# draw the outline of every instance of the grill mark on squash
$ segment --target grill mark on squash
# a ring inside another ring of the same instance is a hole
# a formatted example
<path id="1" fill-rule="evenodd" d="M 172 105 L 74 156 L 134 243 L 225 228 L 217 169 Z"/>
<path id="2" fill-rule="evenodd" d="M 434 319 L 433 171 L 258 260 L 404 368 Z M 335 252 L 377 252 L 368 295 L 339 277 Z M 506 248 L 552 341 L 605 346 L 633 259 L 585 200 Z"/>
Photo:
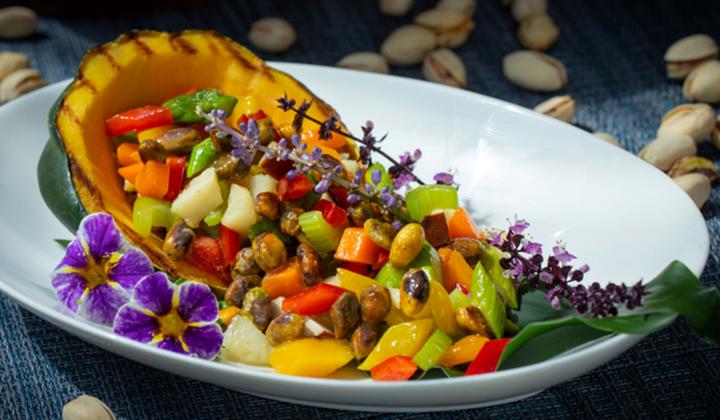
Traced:
<path id="1" fill-rule="evenodd" d="M 73 123 L 77 125 L 81 125 L 81 123 L 76 113 L 71 109 L 67 103 L 67 102 L 63 101 L 62 106 L 61 104 L 60 112 L 65 114 L 71 119 Z"/>
<path id="2" fill-rule="evenodd" d="M 244 67 L 251 70 L 256 70 L 252 63 L 250 63 L 226 38 L 220 38 L 220 42 L 221 42 L 228 53 L 232 56 L 234 60 L 238 62 Z"/>
<path id="3" fill-rule="evenodd" d="M 140 39 L 136 36 L 132 36 L 130 39 L 134 46 L 143 54 L 149 56 L 154 54 L 153 50 L 145 43 Z"/>
<path id="4" fill-rule="evenodd" d="M 102 197 L 97 189 L 82 169 L 71 152 L 67 152 L 67 157 L 72 176 L 74 182 L 80 184 L 79 187 L 86 189 L 90 195 L 93 202 L 101 208 L 105 208 Z"/>
<path id="5" fill-rule="evenodd" d="M 77 81 L 81 86 L 86 88 L 92 92 L 93 94 L 97 94 L 97 90 L 96 88 L 89 79 L 85 77 L 83 73 L 79 73 L 77 77 Z"/>
<path id="6" fill-rule="evenodd" d="M 112 67 L 117 71 L 118 71 L 122 68 L 121 67 L 117 61 L 115 59 L 107 50 L 107 44 L 104 44 L 98 47 L 98 51 L 102 56 L 106 58 Z"/>
<path id="7" fill-rule="evenodd" d="M 175 50 L 179 50 L 187 54 L 192 55 L 196 54 L 197 52 L 196 48 L 190 43 L 186 40 L 182 38 L 182 33 L 178 33 L 180 34 L 175 34 L 171 35 L 170 40 L 171 44 Z"/>

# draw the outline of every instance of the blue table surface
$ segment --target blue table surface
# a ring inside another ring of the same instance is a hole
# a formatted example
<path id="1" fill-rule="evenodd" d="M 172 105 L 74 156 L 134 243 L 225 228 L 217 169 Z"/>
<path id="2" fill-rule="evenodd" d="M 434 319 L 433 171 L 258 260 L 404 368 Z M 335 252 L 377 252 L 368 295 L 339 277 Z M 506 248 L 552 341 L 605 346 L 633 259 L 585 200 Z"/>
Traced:
<path id="1" fill-rule="evenodd" d="M 120 418 L 176 418 L 239 417 L 308 418 L 340 415 L 347 418 L 378 417 L 374 414 L 333 411 L 278 402 L 242 394 L 156 370 L 98 349 L 48 324 L 0 294 L 0 418 L 59 418 L 63 404 L 82 393 L 94 395 L 106 402 Z M 716 1 L 692 1 L 552 0 L 549 11 L 561 29 L 560 42 L 549 52 L 566 64 L 570 80 L 565 91 L 578 101 L 577 122 L 596 130 L 613 133 L 627 150 L 635 152 L 652 139 L 662 114 L 684 101 L 680 84 L 666 79 L 662 57 L 666 48 L 679 37 L 698 32 L 708 33 L 720 42 L 720 10 Z M 278 55 L 260 54 L 264 59 L 330 65 L 349 52 L 377 49 L 389 32 L 412 18 L 393 18 L 379 14 L 375 1 L 340 2 L 330 1 L 292 1 L 214 2 L 130 18 L 107 17 L 69 18 L 41 17 L 39 34 L 28 40 L 0 43 L 0 50 L 24 51 L 50 83 L 72 76 L 85 50 L 134 28 L 169 30 L 212 28 L 248 45 L 247 34 L 250 23 L 263 16 L 283 16 L 295 26 L 299 40 L 285 53 Z M 682 319 L 661 332 L 655 333 L 615 360 L 587 374 L 520 402 L 493 407 L 451 413 L 456 418 L 514 417 L 553 417 L 710 418 L 720 414 L 719 350 L 696 339 Z M 470 90 L 531 107 L 550 96 L 528 92 L 511 85 L 501 74 L 501 57 L 520 47 L 515 38 L 515 22 L 497 0 L 480 0 L 475 17 L 477 25 L 469 40 L 458 52 L 467 67 Z M 703 210 L 711 235 L 711 255 L 701 281 L 719 286 L 718 241 L 720 192 L 716 188 Z M 698 152 L 718 163 L 720 153 L 706 142 Z M 419 68 L 392 69 L 394 74 L 422 78 Z M 632 252 L 631 238 L 617 238 L 619 252 Z M 431 8 L 434 1 L 417 1 L 412 13 Z M 431 418 L 432 414 L 410 414 L 397 417 Z"/>

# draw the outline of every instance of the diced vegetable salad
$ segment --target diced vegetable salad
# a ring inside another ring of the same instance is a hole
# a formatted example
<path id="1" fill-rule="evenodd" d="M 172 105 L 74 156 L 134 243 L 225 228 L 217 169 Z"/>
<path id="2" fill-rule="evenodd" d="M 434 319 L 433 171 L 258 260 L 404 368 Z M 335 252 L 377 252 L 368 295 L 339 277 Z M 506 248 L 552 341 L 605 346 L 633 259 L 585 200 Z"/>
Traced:
<path id="1" fill-rule="evenodd" d="M 322 176 L 312 172 L 291 171 L 292 163 L 277 156 L 235 157 L 231 138 L 206 131 L 197 111 L 223 110 L 226 115 L 237 115 L 237 104 L 253 104 L 252 98 L 236 98 L 211 89 L 190 91 L 159 105 L 152 104 L 111 116 L 106 121 L 106 130 L 117 150 L 118 172 L 133 207 L 133 227 L 141 236 L 155 235 L 163 240 L 163 251 L 174 260 L 183 260 L 226 286 L 220 302 L 220 318 L 225 336 L 221 356 L 223 360 L 271 367 L 283 374 L 325 377 L 348 364 L 382 382 L 414 379 L 433 367 L 452 368 L 470 374 L 495 370 L 509 333 L 517 329 L 505 313 L 519 305 L 515 286 L 500 266 L 501 251 L 491 247 L 466 210 L 459 207 L 457 189 L 451 185 L 422 185 L 407 192 L 401 210 L 407 219 L 401 224 L 373 203 L 360 200 L 351 205 L 347 200 L 348 191 L 336 185 L 320 195 L 314 190 Z M 368 167 L 351 158 L 350 145 L 342 136 L 321 139 L 316 128 L 297 133 L 292 125 L 278 126 L 264 110 L 248 108 L 237 121 L 226 120 L 226 124 L 241 130 L 251 119 L 257 126 L 259 143 L 290 142 L 293 133 L 300 137 L 299 146 L 321 151 L 323 159 L 333 163 L 342 177 L 352 180 L 358 167 L 376 190 L 394 189 L 385 167 L 377 162 Z"/>

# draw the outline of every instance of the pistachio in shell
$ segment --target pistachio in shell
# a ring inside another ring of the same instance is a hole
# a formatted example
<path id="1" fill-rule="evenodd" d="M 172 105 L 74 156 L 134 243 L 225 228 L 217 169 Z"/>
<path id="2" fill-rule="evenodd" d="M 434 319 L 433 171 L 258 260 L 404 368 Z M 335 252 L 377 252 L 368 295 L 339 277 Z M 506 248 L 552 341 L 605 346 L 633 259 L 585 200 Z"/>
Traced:
<path id="1" fill-rule="evenodd" d="M 526 18 L 520 22 L 517 31 L 517 37 L 519 42 L 527 48 L 533 50 L 544 51 L 551 47 L 558 39 L 560 34 L 560 30 L 551 17 L 546 14 L 538 14 Z"/>
<path id="2" fill-rule="evenodd" d="M 718 46 L 712 37 L 705 34 L 694 34 L 680 39 L 672 44 L 667 50 L 664 56 L 666 67 L 667 76 L 672 79 L 683 79 L 697 66 L 706 61 L 714 59 L 718 56 Z"/>
<path id="3" fill-rule="evenodd" d="M 676 107 L 671 110 L 661 119 L 661 123 L 657 133 L 657 137 L 663 137 L 677 133 L 687 135 L 694 139 L 697 144 L 703 141 L 713 132 L 716 118 L 713 109 L 709 105 L 702 103 L 696 104 L 683 104 Z"/>
<path id="4" fill-rule="evenodd" d="M 516 85 L 525 89 L 542 92 L 549 92 L 558 90 L 564 87 L 567 82 L 567 72 L 565 66 L 558 60 L 548 55 L 536 51 L 526 50 L 519 50 L 505 56 L 503 60 L 503 71 L 506 78 Z"/>
<path id="5" fill-rule="evenodd" d="M 714 163 L 710 160 L 706 158 L 698 156 L 688 156 L 682 158 L 675 162 L 668 172 L 669 177 L 676 178 L 691 173 L 700 173 L 708 177 L 711 183 L 717 179 L 717 169 Z"/>
<path id="6" fill-rule="evenodd" d="M 710 103 L 716 103 L 720 102 L 720 61 L 716 60 L 711 60 L 703 63 L 694 68 L 689 74 L 685 80 L 683 86 L 683 90 L 684 96 L 689 100 Z"/>
<path id="7" fill-rule="evenodd" d="M 537 105 L 534 109 L 537 112 L 568 123 L 572 121 L 575 115 L 576 109 L 575 102 L 568 94 L 563 96 L 555 96 Z"/>
<path id="8" fill-rule="evenodd" d="M 683 175 L 673 179 L 677 185 L 681 187 L 691 198 L 698 208 L 701 208 L 710 196 L 711 188 L 711 182 L 705 175 L 698 173 L 691 173 L 689 174 Z"/>
<path id="9" fill-rule="evenodd" d="M 400 66 L 411 66 L 420 64 L 427 53 L 434 49 L 437 44 L 437 37 L 435 33 L 429 29 L 416 25 L 404 25 L 392 32 L 385 40 L 381 46 L 380 51 L 390 64 Z"/>

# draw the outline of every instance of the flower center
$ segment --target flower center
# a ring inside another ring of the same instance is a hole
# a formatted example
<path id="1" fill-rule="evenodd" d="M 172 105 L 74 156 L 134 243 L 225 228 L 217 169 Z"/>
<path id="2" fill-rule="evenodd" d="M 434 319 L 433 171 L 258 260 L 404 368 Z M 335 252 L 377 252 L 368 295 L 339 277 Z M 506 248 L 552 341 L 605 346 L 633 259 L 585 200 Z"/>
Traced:
<path id="1" fill-rule="evenodd" d="M 180 337 L 186 328 L 187 326 L 185 322 L 180 317 L 175 309 L 173 309 L 167 314 L 163 316 L 158 318 L 160 326 L 160 333 L 164 336 L 176 337 Z"/>
<path id="2" fill-rule="evenodd" d="M 82 274 L 88 283 L 88 287 L 90 290 L 108 281 L 108 273 L 115 267 L 120 256 L 118 253 L 105 254 L 99 261 L 96 261 L 88 251 L 86 254 L 87 258 L 87 266 L 82 270 Z"/>

